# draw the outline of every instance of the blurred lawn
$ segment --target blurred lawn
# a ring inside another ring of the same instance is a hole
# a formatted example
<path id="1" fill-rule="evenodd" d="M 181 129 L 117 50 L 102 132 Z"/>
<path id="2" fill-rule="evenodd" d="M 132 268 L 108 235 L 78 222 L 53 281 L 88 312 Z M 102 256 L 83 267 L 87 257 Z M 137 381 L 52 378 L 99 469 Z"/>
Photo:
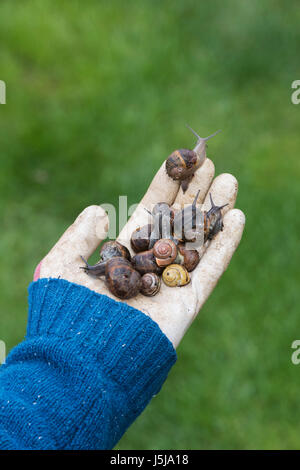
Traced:
<path id="1" fill-rule="evenodd" d="M 299 404 L 300 370 L 290 361 L 292 340 L 299 338 L 299 278 L 300 136 L 299 132 L 300 106 L 291 105 L 291 82 L 299 78 L 300 10 L 297 2 L 254 0 L 250 2 L 213 0 L 209 2 L 183 1 L 98 1 L 34 0 L 13 2 L 2 0 L 0 6 L 0 78 L 7 82 L 7 104 L 0 107 L 0 137 L 1 149 L 0 182 L 1 233 L 0 242 L 0 336 L 10 348 L 23 339 L 26 322 L 26 290 L 35 266 L 80 211 L 87 205 L 104 202 L 117 203 L 119 194 L 128 194 L 130 204 L 138 201 L 163 159 L 175 148 L 193 145 L 193 138 L 185 127 L 186 121 L 202 135 L 207 135 L 220 128 L 224 131 L 209 145 L 209 153 L 215 163 L 217 173 L 232 172 L 239 179 L 240 187 L 237 205 L 245 211 L 247 218 L 245 235 L 231 265 L 178 350 L 179 358 L 161 392 L 118 444 L 118 449 L 281 448 L 299 448 Z"/>

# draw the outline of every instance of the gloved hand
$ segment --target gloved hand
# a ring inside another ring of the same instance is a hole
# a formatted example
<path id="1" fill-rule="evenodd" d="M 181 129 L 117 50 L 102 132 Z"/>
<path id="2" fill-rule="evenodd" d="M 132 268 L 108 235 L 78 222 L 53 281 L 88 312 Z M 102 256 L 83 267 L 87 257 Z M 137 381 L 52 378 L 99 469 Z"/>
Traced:
<path id="1" fill-rule="evenodd" d="M 125 301 L 130 305 L 150 316 L 159 326 L 176 348 L 180 341 L 226 269 L 241 239 L 245 222 L 244 214 L 239 209 L 233 209 L 237 196 L 238 184 L 235 178 L 229 174 L 222 174 L 214 179 L 214 165 L 211 160 L 206 158 L 202 166 L 198 169 L 187 190 L 184 194 L 179 187 L 179 183 L 167 176 L 164 162 L 154 178 L 148 190 L 134 213 L 119 235 L 118 241 L 127 246 L 131 252 L 130 239 L 132 232 L 138 227 L 149 223 L 149 216 L 144 208 L 151 209 L 155 203 L 165 202 L 178 208 L 182 205 L 191 203 L 200 188 L 198 204 L 203 204 L 203 209 L 210 209 L 209 193 L 211 193 L 216 205 L 229 204 L 223 209 L 224 221 L 224 229 L 209 244 L 198 266 L 191 274 L 191 283 L 183 288 L 169 288 L 162 283 L 160 293 L 153 297 L 146 297 L 140 294 L 136 297 Z M 100 243 L 106 237 L 108 229 L 108 216 L 101 207 L 94 205 L 86 208 L 64 234 L 35 270 L 34 280 L 41 278 L 61 278 L 85 286 L 90 289 L 120 301 L 110 293 L 102 280 L 89 276 L 79 267 L 83 264 L 80 256 L 88 259 Z"/>

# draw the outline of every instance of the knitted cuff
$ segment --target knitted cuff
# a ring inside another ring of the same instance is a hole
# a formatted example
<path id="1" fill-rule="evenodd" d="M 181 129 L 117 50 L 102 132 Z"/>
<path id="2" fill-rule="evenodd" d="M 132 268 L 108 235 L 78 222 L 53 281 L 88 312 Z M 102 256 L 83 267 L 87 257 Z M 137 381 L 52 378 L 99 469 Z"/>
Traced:
<path id="1" fill-rule="evenodd" d="M 136 400 L 137 407 L 147 402 L 157 393 L 165 380 L 170 369 L 176 360 L 176 353 L 171 343 L 152 319 L 141 312 L 128 305 L 92 291 L 85 287 L 60 279 L 39 279 L 29 285 L 29 316 L 27 332 L 27 339 L 33 339 L 39 337 L 58 337 L 68 341 L 68 349 L 70 354 L 87 354 L 95 360 L 98 367 L 106 373 L 125 390 L 130 391 L 131 399 Z"/>

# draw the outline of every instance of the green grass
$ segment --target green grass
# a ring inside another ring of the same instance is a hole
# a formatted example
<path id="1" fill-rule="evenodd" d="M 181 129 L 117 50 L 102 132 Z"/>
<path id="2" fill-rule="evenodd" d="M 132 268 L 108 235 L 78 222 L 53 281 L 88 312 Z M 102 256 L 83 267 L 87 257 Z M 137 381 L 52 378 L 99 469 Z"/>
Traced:
<path id="1" fill-rule="evenodd" d="M 162 161 L 175 148 L 193 145 L 193 138 L 184 126 L 187 122 L 204 136 L 220 128 L 224 131 L 209 145 L 209 154 L 215 162 L 217 173 L 231 172 L 238 178 L 240 186 L 237 205 L 247 214 L 247 224 L 243 240 L 227 271 L 178 350 L 178 360 L 161 392 L 127 432 L 118 445 L 119 449 L 160 449 L 299 448 L 299 404 L 300 370 L 290 361 L 292 340 L 299 339 L 299 279 L 300 136 L 299 131 L 300 106 L 291 105 L 291 82 L 299 78 L 300 31 L 298 2 L 255 0 L 250 2 L 213 0 L 209 2 L 181 1 L 99 1 L 33 0 L 13 2 L 2 0 L 0 7 L 0 78 L 7 82 L 7 104 L 0 107 L 0 202 L 1 218 L 0 257 L 0 337 L 11 348 L 24 337 L 26 324 L 26 290 L 35 266 L 84 207 L 91 204 L 105 202 L 117 203 L 119 195 L 127 194 L 130 204 L 138 201 Z"/>

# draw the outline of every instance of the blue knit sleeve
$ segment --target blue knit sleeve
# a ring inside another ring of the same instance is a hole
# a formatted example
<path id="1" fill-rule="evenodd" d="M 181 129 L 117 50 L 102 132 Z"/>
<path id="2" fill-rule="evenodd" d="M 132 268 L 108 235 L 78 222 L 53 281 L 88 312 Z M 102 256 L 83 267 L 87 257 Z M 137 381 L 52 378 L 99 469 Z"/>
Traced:
<path id="1" fill-rule="evenodd" d="M 60 279 L 42 279 L 29 285 L 29 319 L 26 339 L 11 351 L 6 362 L 0 369 L 0 449 L 112 449 L 128 427 L 160 389 L 176 359 L 176 353 L 172 345 L 154 321 L 136 309 L 73 283 Z"/>

